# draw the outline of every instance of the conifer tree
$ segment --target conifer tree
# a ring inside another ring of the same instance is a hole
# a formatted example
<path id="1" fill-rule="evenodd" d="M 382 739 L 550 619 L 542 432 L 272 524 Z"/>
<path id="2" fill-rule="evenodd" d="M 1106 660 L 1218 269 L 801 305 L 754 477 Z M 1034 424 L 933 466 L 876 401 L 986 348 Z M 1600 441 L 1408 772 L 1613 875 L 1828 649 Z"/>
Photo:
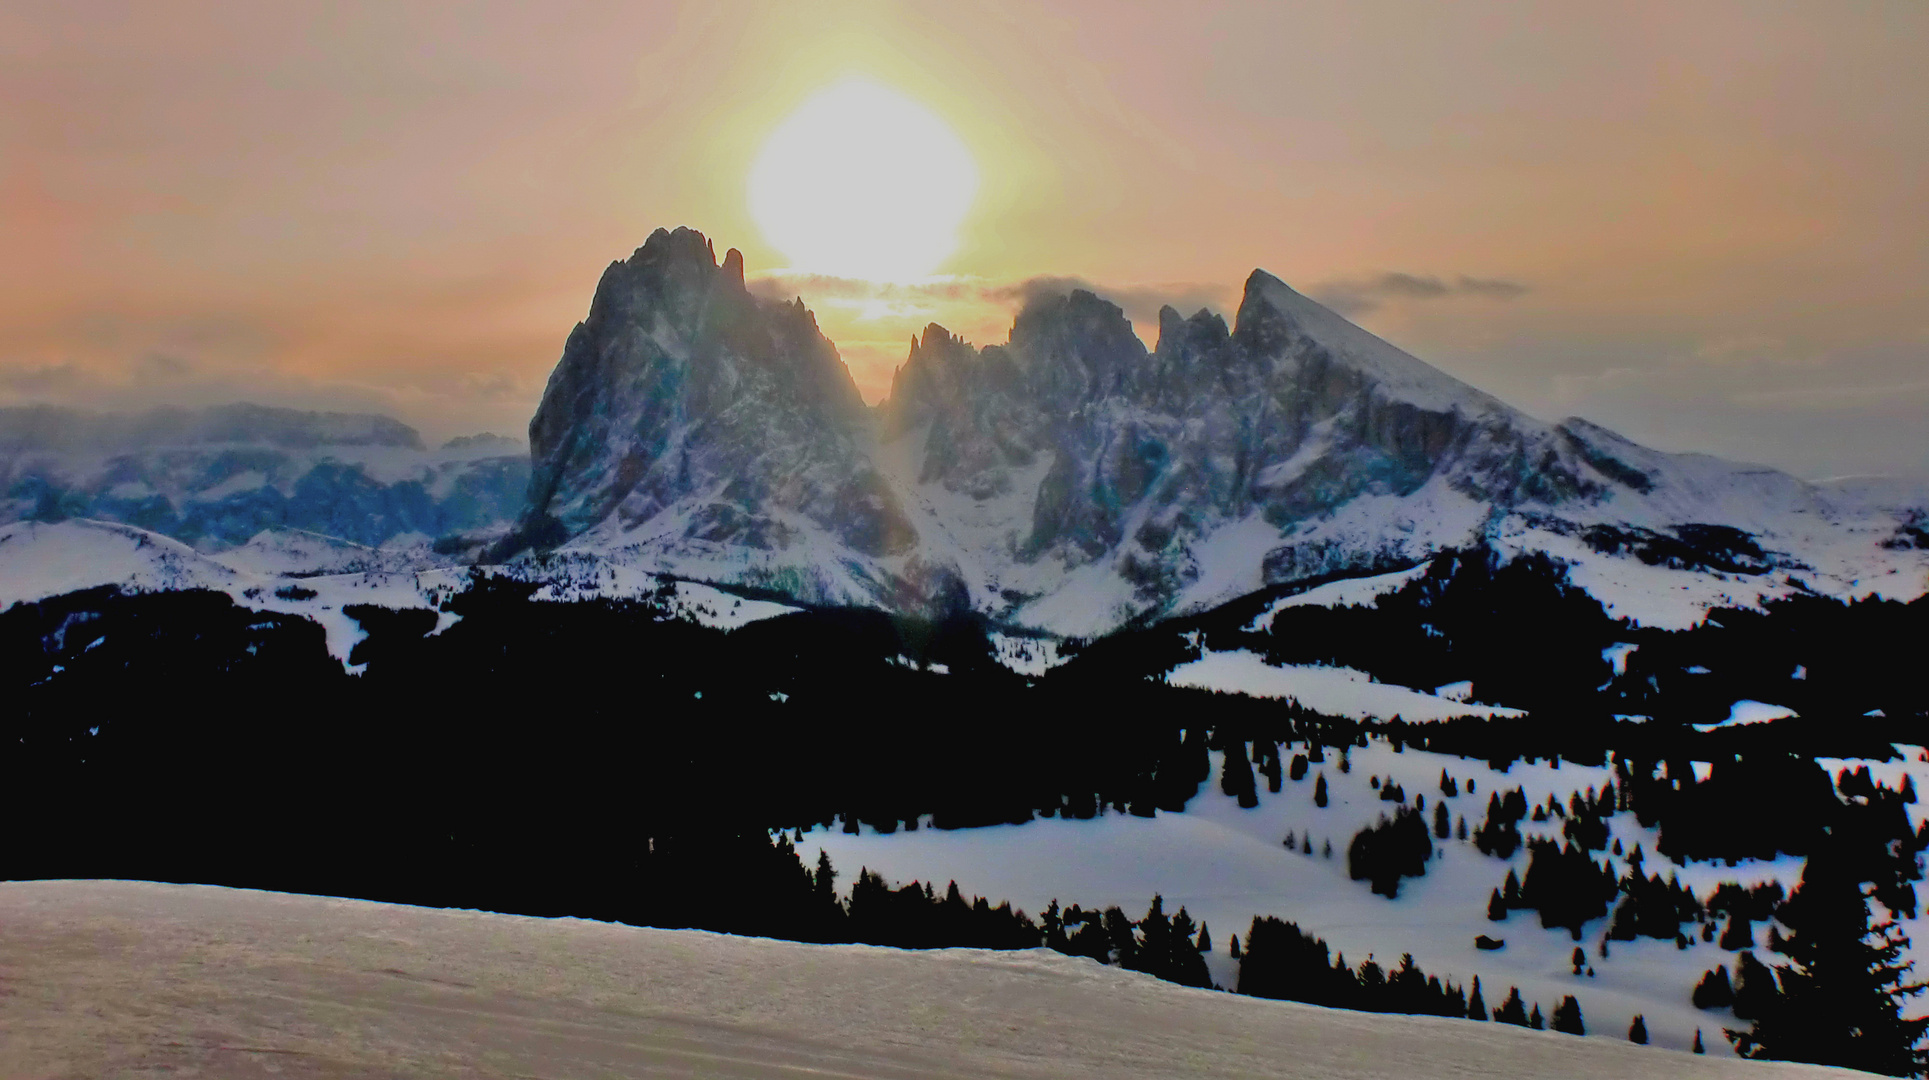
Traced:
<path id="1" fill-rule="evenodd" d="M 1578 1036 L 1585 1035 L 1585 1026 L 1580 1006 L 1574 996 L 1568 994 L 1557 1007 L 1552 1015 L 1550 1025 L 1552 1030 Z"/>
<path id="2" fill-rule="evenodd" d="M 1701 1029 L 1697 1028 L 1695 1034 L 1692 1050 L 1693 1053 L 1699 1055 L 1705 1054 L 1705 1049 L 1702 1037 Z"/>
<path id="3" fill-rule="evenodd" d="M 1734 992 L 1725 966 L 1718 966 L 1704 974 L 1692 993 L 1691 999 L 1695 1007 L 1706 1010 L 1724 1008 L 1734 1004 Z"/>
<path id="4" fill-rule="evenodd" d="M 1212 940 L 1210 936 L 1208 925 L 1202 922 L 1195 945 L 1196 951 L 1203 954 L 1209 954 L 1212 950 Z"/>
<path id="5" fill-rule="evenodd" d="M 1104 912 L 1102 923 L 1105 939 L 1110 948 L 1111 962 L 1128 969 L 1136 970 L 1139 964 L 1139 950 L 1133 922 L 1115 905 Z"/>
<path id="6" fill-rule="evenodd" d="M 1508 912 L 1503 900 L 1499 889 L 1494 889 L 1491 894 L 1487 907 L 1487 916 L 1490 921 L 1503 921 L 1507 918 Z"/>
<path id="7" fill-rule="evenodd" d="M 1327 783 L 1323 771 L 1317 777 L 1313 800 L 1316 807 L 1323 808 L 1328 806 L 1329 800 Z"/>
<path id="8" fill-rule="evenodd" d="M 1448 839 L 1451 835 L 1451 822 L 1446 803 L 1442 801 L 1435 804 L 1433 829 L 1435 837 L 1442 840 Z"/>
<path id="9" fill-rule="evenodd" d="M 1525 1027 L 1530 1025 L 1524 1002 L 1517 987 L 1510 987 L 1510 991 L 1502 1006 L 1494 1010 L 1493 1016 L 1495 1021 Z"/>
<path id="10" fill-rule="evenodd" d="M 1147 970 L 1169 981 L 1184 985 L 1204 988 L 1212 985 L 1209 973 L 1201 953 L 1210 947 L 1209 938 L 1203 938 L 1203 931 L 1195 935 L 1193 922 L 1187 910 L 1182 906 L 1172 920 L 1161 956 L 1156 964 L 1146 966 Z"/>
<path id="11" fill-rule="evenodd" d="M 1236 960 L 1242 960 L 1240 940 L 1238 934 L 1233 934 L 1230 940 L 1229 953 L 1231 959 Z"/>
<path id="12" fill-rule="evenodd" d="M 1650 1042 L 1643 1015 L 1637 1013 L 1632 1020 L 1628 1034 L 1628 1040 L 1634 1044 L 1645 1045 Z"/>
<path id="13" fill-rule="evenodd" d="M 1534 1030 L 1543 1030 L 1545 1027 L 1545 1020 L 1537 1001 L 1533 1007 L 1529 1017 L 1528 1026 Z"/>
<path id="14" fill-rule="evenodd" d="M 1774 998 L 1778 992 L 1774 974 L 1756 959 L 1752 953 L 1744 951 L 1738 955 L 1734 979 L 1732 985 L 1734 1014 L 1738 1019 L 1751 1020 L 1772 1009 Z"/>
<path id="15" fill-rule="evenodd" d="M 1243 742 L 1230 745 L 1225 753 L 1220 786 L 1224 794 L 1236 797 L 1240 807 L 1249 809 L 1257 806 L 1256 783 L 1251 765 Z"/>
<path id="16" fill-rule="evenodd" d="M 1121 966 L 1143 970 L 1161 976 L 1171 953 L 1172 924 L 1163 911 L 1162 895 L 1155 894 L 1147 913 L 1137 924 L 1139 948 L 1136 963 L 1130 964 L 1121 961 Z"/>
<path id="17" fill-rule="evenodd" d="M 1481 990 L 1479 977 L 1475 975 L 1469 994 L 1467 1004 L 1467 1019 L 1486 1022 L 1488 1016 Z"/>
<path id="18" fill-rule="evenodd" d="M 813 877 L 814 892 L 821 903 L 832 904 L 836 902 L 834 887 L 835 872 L 828 852 L 820 849 L 816 871 Z"/>
<path id="19" fill-rule="evenodd" d="M 1728 922 L 1720 938 L 1719 945 L 1723 949 L 1733 951 L 1751 949 L 1755 947 L 1752 924 L 1745 912 L 1737 910 L 1731 911 Z"/>
<path id="20" fill-rule="evenodd" d="M 1069 952 L 1069 942 L 1063 928 L 1063 921 L 1058 902 L 1055 897 L 1041 916 L 1043 926 L 1045 947 L 1061 952 Z"/>
<path id="21" fill-rule="evenodd" d="M 1839 830 L 1832 843 L 1810 853 L 1799 888 L 1782 907 L 1780 917 L 1793 931 L 1782 945 L 1789 962 L 1778 966 L 1779 983 L 1762 968 L 1768 990 L 1755 992 L 1754 967 L 1738 971 L 1735 1014 L 1754 1021 L 1749 1030 L 1727 1032 L 1741 1056 L 1844 1066 L 1894 1076 L 1919 1076 L 1929 1069 L 1929 1054 L 1918 1047 L 1929 1028 L 1929 1018 L 1905 1019 L 1901 1014 L 1902 1001 L 1923 991 L 1924 984 L 1906 981 L 1911 963 L 1900 958 L 1908 943 L 1897 922 L 1900 888 L 1884 888 L 1915 871 L 1913 850 L 1907 852 L 1908 868 L 1896 872 L 1881 864 L 1892 857 L 1886 845 L 1870 844 L 1859 851 L 1856 841 Z M 1862 885 L 1873 883 L 1890 915 L 1871 924 L 1868 894 Z M 1843 785 L 1851 792 L 1860 792 L 1861 777 Z M 1913 894 L 1909 889 L 1908 912 L 1914 913 Z"/>

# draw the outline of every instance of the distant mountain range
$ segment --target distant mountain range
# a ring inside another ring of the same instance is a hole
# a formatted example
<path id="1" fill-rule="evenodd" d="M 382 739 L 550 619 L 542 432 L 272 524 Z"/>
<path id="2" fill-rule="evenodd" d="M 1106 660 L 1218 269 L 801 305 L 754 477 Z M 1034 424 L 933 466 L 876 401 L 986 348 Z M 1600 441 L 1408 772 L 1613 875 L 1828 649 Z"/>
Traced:
<path id="1" fill-rule="evenodd" d="M 491 433 L 457 438 L 436 449 L 426 449 L 415 430 L 386 416 L 322 413 L 239 404 L 207 409 L 159 409 L 136 414 L 105 414 L 47 407 L 0 409 L 0 523 L 81 518 L 130 524 L 210 550 L 224 550 L 277 530 L 311 531 L 369 547 L 400 543 L 426 548 L 438 537 L 504 526 L 520 510 L 529 474 L 523 443 Z"/>

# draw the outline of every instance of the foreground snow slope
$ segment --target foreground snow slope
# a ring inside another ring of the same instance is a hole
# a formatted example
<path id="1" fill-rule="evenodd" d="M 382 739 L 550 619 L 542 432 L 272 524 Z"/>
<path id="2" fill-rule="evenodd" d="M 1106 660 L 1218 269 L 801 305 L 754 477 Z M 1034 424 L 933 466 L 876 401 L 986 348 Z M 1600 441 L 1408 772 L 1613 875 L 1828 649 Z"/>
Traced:
<path id="1" fill-rule="evenodd" d="M 1854 1077 L 1846 1071 L 1707 1058 L 1492 1024 L 1360 1014 L 1188 989 L 1051 953 L 911 952 L 861 946 L 826 946 L 205 887 L 121 882 L 0 883 L 0 964 L 8 1003 L 0 1015 L 0 1075 L 95 1076 L 143 1072 L 276 1077 L 692 1075 L 751 1078 L 809 1075 L 861 1078 L 1264 1076 L 1315 1077 Z"/>

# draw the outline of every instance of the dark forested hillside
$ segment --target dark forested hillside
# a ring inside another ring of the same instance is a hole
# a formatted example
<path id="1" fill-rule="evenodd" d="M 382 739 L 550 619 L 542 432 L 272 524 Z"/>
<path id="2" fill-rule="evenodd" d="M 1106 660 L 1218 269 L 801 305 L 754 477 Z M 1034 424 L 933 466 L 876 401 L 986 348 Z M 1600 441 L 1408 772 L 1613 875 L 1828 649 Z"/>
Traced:
<path id="1" fill-rule="evenodd" d="M 1052 814 L 1181 810 L 1207 777 L 1206 750 L 1232 740 L 1272 748 L 1299 739 L 1346 746 L 1370 729 L 1398 742 L 1498 762 L 1522 758 L 1727 761 L 1702 785 L 1636 785 L 1641 813 L 1661 819 L 1670 844 L 1700 855 L 1804 850 L 1802 779 L 1774 774 L 1766 748 L 1882 757 L 1921 725 L 1923 689 L 1871 659 L 1872 641 L 1917 630 L 1929 605 L 1789 603 L 1762 615 L 1726 614 L 1682 635 L 1632 631 L 1595 618 L 1534 565 L 1490 570 L 1478 561 L 1362 609 L 1288 608 L 1265 636 L 1242 630 L 1251 612 L 1232 610 L 1090 642 L 1046 677 L 1022 677 L 995 663 L 979 616 L 931 622 L 857 609 L 809 609 L 725 632 L 670 618 L 646 602 L 536 602 L 531 584 L 483 575 L 445 602 L 457 621 L 437 635 L 432 611 L 348 607 L 367 635 L 354 649 L 355 675 L 325 653 L 321 628 L 305 619 L 247 610 L 220 593 L 79 593 L 0 612 L 0 681 L 12 705 L 0 723 L 0 771 L 36 825 L 0 849 L 0 874 L 179 878 L 470 903 L 513 895 L 516 909 L 578 909 L 654 841 L 841 821 L 890 828 L 976 826 Z M 1256 638 L 1277 659 L 1353 662 L 1416 684 L 1470 671 L 1500 699 L 1534 704 L 1526 719 L 1358 724 L 1277 702 L 1165 686 L 1160 675 L 1207 647 Z M 1591 689 L 1607 680 L 1601 648 L 1618 637 L 1641 641 L 1627 671 L 1669 673 L 1691 658 L 1713 670 L 1698 701 L 1730 700 L 1804 659 L 1804 702 L 1852 683 L 1853 724 L 1806 717 L 1699 733 L 1679 718 L 1616 721 Z M 1521 641 L 1567 659 L 1520 663 Z M 1888 716 L 1859 716 L 1873 702 Z"/>

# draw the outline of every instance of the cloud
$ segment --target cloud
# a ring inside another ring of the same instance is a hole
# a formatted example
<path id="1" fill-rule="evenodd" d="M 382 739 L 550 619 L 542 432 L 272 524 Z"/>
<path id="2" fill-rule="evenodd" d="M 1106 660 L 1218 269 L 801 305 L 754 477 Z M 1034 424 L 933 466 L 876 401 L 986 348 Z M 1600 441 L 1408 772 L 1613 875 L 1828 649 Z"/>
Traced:
<path id="1" fill-rule="evenodd" d="M 986 289 L 986 300 L 1020 308 L 1038 298 L 1065 296 L 1075 290 L 1088 291 L 1119 306 L 1136 325 L 1156 327 L 1160 308 L 1168 305 L 1187 315 L 1204 308 L 1223 312 L 1235 306 L 1235 289 L 1219 284 L 1183 283 L 1108 285 L 1073 276 L 1042 275 Z"/>
<path id="2" fill-rule="evenodd" d="M 27 395 L 66 394 L 85 387 L 90 381 L 87 373 L 73 362 L 58 364 L 31 365 L 27 364 L 0 364 L 0 402 L 15 395 Z"/>
<path id="3" fill-rule="evenodd" d="M 810 307 L 851 311 L 856 319 L 933 320 L 956 319 L 968 312 L 978 324 L 991 317 L 1006 322 L 1026 305 L 1040 298 L 1064 296 L 1075 290 L 1086 290 L 1119 306 L 1138 327 L 1156 328 L 1159 308 L 1169 304 L 1186 315 L 1203 308 L 1226 312 L 1236 305 L 1236 289 L 1219 284 L 1179 283 L 1110 285 L 1074 275 L 1041 275 L 1007 282 L 972 278 L 948 278 L 909 283 L 872 282 L 866 280 L 780 272 L 757 276 L 746 284 L 752 293 L 766 300 L 786 300 L 801 296 Z"/>
<path id="4" fill-rule="evenodd" d="M 171 383 L 187 379 L 195 373 L 195 365 L 190 361 L 173 353 L 147 353 L 134 363 L 132 373 L 135 381 L 145 383 Z"/>
<path id="5" fill-rule="evenodd" d="M 1530 291 L 1527 285 L 1504 279 L 1482 278 L 1463 275 L 1451 279 L 1400 272 L 1388 272 L 1372 278 L 1331 281 L 1309 290 L 1315 299 L 1343 315 L 1362 314 L 1394 302 L 1471 297 L 1495 300 L 1512 300 Z"/>

